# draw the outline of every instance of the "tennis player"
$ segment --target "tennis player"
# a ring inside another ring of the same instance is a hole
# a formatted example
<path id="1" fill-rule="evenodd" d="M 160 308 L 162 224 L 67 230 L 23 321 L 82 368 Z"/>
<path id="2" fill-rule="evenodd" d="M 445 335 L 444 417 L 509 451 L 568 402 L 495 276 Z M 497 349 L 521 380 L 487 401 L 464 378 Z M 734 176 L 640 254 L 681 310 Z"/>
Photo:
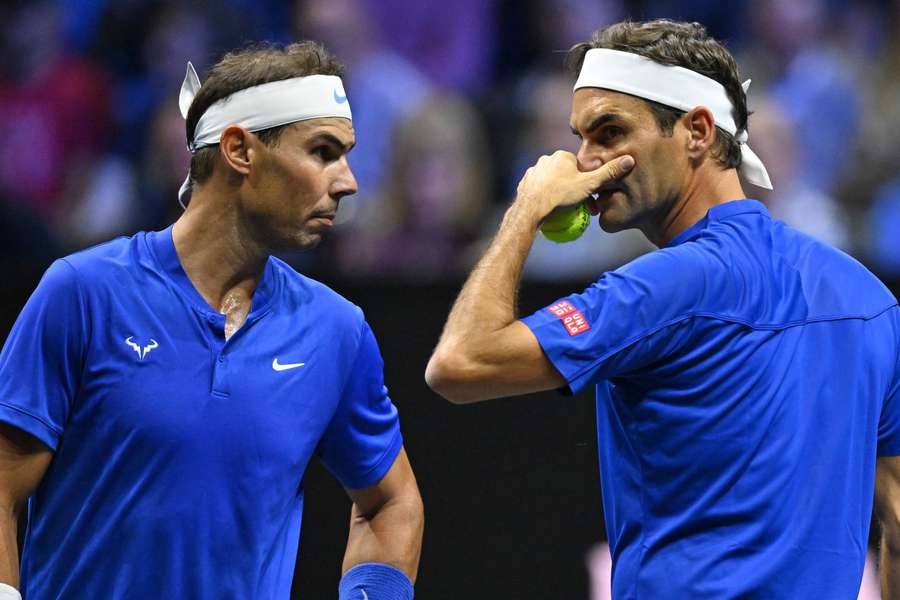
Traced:
<path id="1" fill-rule="evenodd" d="M 464 403 L 558 388 L 574 393 L 593 385 L 596 390 L 600 465 L 606 524 L 613 560 L 614 599 L 856 599 L 863 569 L 878 465 L 878 496 L 886 533 L 884 572 L 889 598 L 900 598 L 897 555 L 900 502 L 900 324 L 898 302 L 878 280 L 852 258 L 770 218 L 764 205 L 746 197 L 741 181 L 770 188 L 765 168 L 748 145 L 746 91 L 731 55 L 698 24 L 662 21 L 613 24 L 572 49 L 569 57 L 577 72 L 570 125 L 581 141 L 577 156 L 562 151 L 542 158 L 526 174 L 491 246 L 473 271 L 453 307 L 425 375 L 431 386 L 452 401 Z M 515 306 L 519 275 L 540 223 L 554 208 L 580 203 L 594 191 L 588 205 L 606 232 L 638 227 L 659 249 L 599 278 L 592 286 L 517 321 Z"/>
<path id="2" fill-rule="evenodd" d="M 412 599 L 423 528 L 423 506 L 402 443 L 398 415 L 383 384 L 383 364 L 376 341 L 359 308 L 321 284 L 299 274 L 271 254 L 315 245 L 331 228 L 341 199 L 357 190 L 346 156 L 355 143 L 350 109 L 335 58 L 315 43 L 296 43 L 285 48 L 257 47 L 229 54 L 213 67 L 203 87 L 190 66 L 180 96 L 192 158 L 190 176 L 179 197 L 188 207 L 172 228 L 116 240 L 58 260 L 51 266 L 19 316 L 0 356 L 0 545 L 0 598 L 24 598 L 272 599 L 289 597 L 300 535 L 304 471 L 317 455 L 344 486 L 353 503 L 339 596 L 344 600 Z M 16 550 L 16 515 L 30 495 L 29 520 L 19 577 Z"/>

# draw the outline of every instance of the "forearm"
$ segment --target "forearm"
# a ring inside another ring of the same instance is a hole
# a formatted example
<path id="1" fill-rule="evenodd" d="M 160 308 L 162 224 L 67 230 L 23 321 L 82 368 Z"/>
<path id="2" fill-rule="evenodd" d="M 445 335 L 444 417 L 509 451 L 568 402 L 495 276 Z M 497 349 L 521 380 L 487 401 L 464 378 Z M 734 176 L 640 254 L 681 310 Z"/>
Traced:
<path id="1" fill-rule="evenodd" d="M 566 382 L 548 360 L 534 335 L 528 327 L 517 321 L 517 292 L 522 269 L 536 234 L 542 212 L 520 198 L 509 209 L 493 242 L 466 282 L 450 313 L 443 333 L 426 369 L 425 378 L 431 388 L 451 402 L 461 404 L 558 388 Z"/>
<path id="2" fill-rule="evenodd" d="M 482 341 L 489 343 L 494 339 L 494 335 L 517 319 L 517 292 L 524 264 L 535 238 L 540 218 L 517 201 L 507 211 L 499 230 L 487 251 L 468 278 L 452 308 L 437 348 L 436 353 L 443 348 L 457 350 L 464 341 L 466 348 L 477 350 Z"/>
<path id="3" fill-rule="evenodd" d="M 17 515 L 15 503 L 7 502 L 0 506 L 0 582 L 19 588 L 19 563 L 17 539 Z"/>
<path id="4" fill-rule="evenodd" d="M 882 598 L 886 600 L 894 600 L 900 597 L 900 532 L 894 532 L 884 531 L 881 537 L 880 562 L 879 569 L 881 582 Z"/>
<path id="5" fill-rule="evenodd" d="M 400 569 L 415 583 L 420 556 L 424 526 L 424 511 L 418 492 L 389 500 L 370 516 L 363 513 L 355 503 L 353 504 L 348 542 L 343 562 L 342 572 L 346 572 L 355 565 L 363 563 L 385 563 Z"/>
<path id="6" fill-rule="evenodd" d="M 621 157 L 593 171 L 583 172 L 578 169 L 576 156 L 561 151 L 540 158 L 535 166 L 528 170 L 517 188 L 517 199 L 507 211 L 496 237 L 466 282 L 449 315 L 443 332 L 426 369 L 425 379 L 432 389 L 453 403 L 467 403 L 558 388 L 566 381 L 548 359 L 533 332 L 524 324 L 517 321 L 517 291 L 524 264 L 542 220 L 556 209 L 577 204 L 603 185 L 624 175 L 634 164 L 630 156 Z"/>
<path id="7" fill-rule="evenodd" d="M 594 171 L 583 172 L 579 170 L 576 157 L 568 152 L 559 151 L 550 156 L 541 157 L 535 166 L 528 170 L 517 187 L 517 198 L 505 215 L 499 231 L 485 255 L 471 274 L 453 307 L 435 353 L 448 348 L 455 350 L 462 348 L 477 355 L 482 347 L 494 347 L 495 334 L 507 327 L 516 320 L 516 296 L 521 273 L 541 221 L 555 209 L 565 206 L 572 206 L 584 200 L 596 189 L 627 174 L 635 166 L 632 156 L 624 155 L 606 163 Z"/>

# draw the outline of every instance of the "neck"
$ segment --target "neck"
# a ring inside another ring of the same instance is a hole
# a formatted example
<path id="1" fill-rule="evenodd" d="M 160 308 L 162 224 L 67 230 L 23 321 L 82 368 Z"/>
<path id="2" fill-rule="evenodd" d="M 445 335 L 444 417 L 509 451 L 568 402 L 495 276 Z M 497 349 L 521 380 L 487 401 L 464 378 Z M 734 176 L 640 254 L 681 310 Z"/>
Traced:
<path id="1" fill-rule="evenodd" d="M 211 185 L 195 190 L 188 208 L 173 226 L 173 241 L 182 266 L 195 288 L 213 308 L 222 313 L 229 313 L 229 306 L 236 302 L 248 304 L 264 271 L 269 252 L 257 242 L 240 217 L 237 199 L 226 198 L 227 191 L 214 189 Z"/>
<path id="2" fill-rule="evenodd" d="M 687 181 L 684 189 L 668 206 L 661 216 L 645 234 L 651 242 L 660 247 L 665 246 L 681 233 L 705 217 L 711 207 L 734 200 L 746 198 L 735 169 L 722 170 L 713 165 L 708 165 L 701 171 L 695 172 L 693 177 Z"/>

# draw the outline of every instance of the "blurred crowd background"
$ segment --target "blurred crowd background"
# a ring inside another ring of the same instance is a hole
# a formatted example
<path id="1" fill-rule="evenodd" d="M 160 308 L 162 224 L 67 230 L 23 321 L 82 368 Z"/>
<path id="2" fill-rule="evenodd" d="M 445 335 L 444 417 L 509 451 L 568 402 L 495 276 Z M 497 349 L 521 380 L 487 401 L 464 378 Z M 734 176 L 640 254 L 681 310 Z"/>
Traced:
<path id="1" fill-rule="evenodd" d="M 418 590 L 424 598 L 586 598 L 585 551 L 604 538 L 591 393 L 563 402 L 552 393 L 455 408 L 433 396 L 422 380 L 425 364 L 461 281 L 492 236 L 523 172 L 543 154 L 578 148 L 568 126 L 573 76 L 562 68 L 565 50 L 608 23 L 661 17 L 702 22 L 736 54 L 743 77 L 754 80 L 749 93 L 751 145 L 767 164 L 776 189 L 771 194 L 747 185 L 747 193 L 765 202 L 775 216 L 853 254 L 900 291 L 900 0 L 391 0 L 28 0 L 0 2 L 0 314 L 2 340 L 45 267 L 61 255 L 138 229 L 163 229 L 181 213 L 175 196 L 190 163 L 176 97 L 189 59 L 201 74 L 227 50 L 256 41 L 320 40 L 343 60 L 358 142 L 349 159 L 359 181 L 360 193 L 342 201 L 336 233 L 316 250 L 285 257 L 301 271 L 331 283 L 364 308 L 382 346 L 388 385 L 403 417 L 405 439 L 429 511 Z M 527 264 L 523 313 L 535 310 L 652 247 L 636 231 L 607 235 L 592 225 L 588 236 L 561 246 L 539 238 Z M 336 585 L 345 536 L 348 501 L 339 486 L 315 463 L 304 477 L 307 494 L 297 589 L 309 597 L 330 597 Z M 600 549 L 589 554 L 598 599 L 606 596 L 609 558 Z"/>
<path id="2" fill-rule="evenodd" d="M 346 279 L 410 282 L 456 281 L 463 277 L 492 234 L 525 169 L 544 153 L 578 147 L 567 126 L 573 77 L 562 68 L 565 51 L 599 27 L 626 18 L 638 20 L 660 17 L 700 21 L 737 56 L 743 78 L 750 78 L 750 141 L 769 168 L 776 190 L 770 194 L 748 185 L 747 193 L 766 202 L 775 216 L 853 254 L 885 278 L 900 277 L 900 0 L 551 0 L 422 2 L 418 0 L 215 0 L 31 0 L 3 3 L 0 14 L 0 216 L 4 261 L 44 264 L 56 256 L 135 230 L 164 228 L 179 215 L 176 193 L 190 162 L 176 99 L 188 59 L 201 73 L 229 49 L 259 40 L 287 42 L 300 38 L 320 40 L 345 63 L 358 145 L 349 157 L 361 191 L 341 204 L 340 225 L 332 239 L 317 250 L 288 257 L 301 271 Z M 526 268 L 531 280 L 589 279 L 651 248 L 635 231 L 609 236 L 596 230 L 575 244 L 556 245 L 540 239 Z"/>

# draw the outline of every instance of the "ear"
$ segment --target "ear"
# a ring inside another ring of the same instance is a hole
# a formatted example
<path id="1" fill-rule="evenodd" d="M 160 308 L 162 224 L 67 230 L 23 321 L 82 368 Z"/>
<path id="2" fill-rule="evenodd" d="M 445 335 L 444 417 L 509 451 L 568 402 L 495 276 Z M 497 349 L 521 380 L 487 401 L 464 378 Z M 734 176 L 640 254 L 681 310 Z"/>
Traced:
<path id="1" fill-rule="evenodd" d="M 227 166 L 235 172 L 241 175 L 248 175 L 250 170 L 250 164 L 254 153 L 253 144 L 255 136 L 242 127 L 235 125 L 231 125 L 224 130 L 220 139 L 220 155 Z"/>
<path id="2" fill-rule="evenodd" d="M 686 113 L 682 119 L 682 122 L 686 129 L 688 134 L 687 148 L 689 157 L 696 160 L 702 158 L 710 149 L 715 141 L 716 135 L 716 131 L 714 119 L 712 112 L 707 108 L 703 106 L 698 106 Z"/>

